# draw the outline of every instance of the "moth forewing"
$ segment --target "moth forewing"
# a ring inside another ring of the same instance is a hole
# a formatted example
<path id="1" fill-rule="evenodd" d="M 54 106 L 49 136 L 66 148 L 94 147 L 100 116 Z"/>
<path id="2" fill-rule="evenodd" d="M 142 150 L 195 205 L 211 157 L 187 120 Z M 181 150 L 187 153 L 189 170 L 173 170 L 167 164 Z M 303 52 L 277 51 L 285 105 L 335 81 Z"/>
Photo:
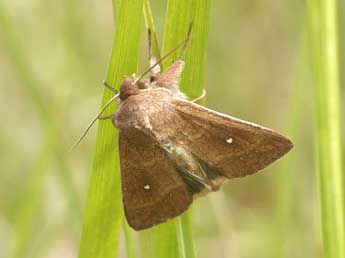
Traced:
<path id="1" fill-rule="evenodd" d="M 121 170 L 121 182 L 124 208 L 126 217 L 130 226 L 136 230 L 142 230 L 163 222 L 179 215 L 187 209 L 192 202 L 192 198 L 188 191 L 184 182 L 175 170 L 173 166 L 166 157 L 165 151 L 158 146 L 154 141 L 141 132 L 135 131 L 120 132 L 119 137 L 120 160 Z"/>
<path id="2" fill-rule="evenodd" d="M 229 178 L 246 176 L 254 173 L 264 168 L 287 153 L 293 146 L 292 142 L 286 137 L 270 129 L 232 117 L 217 112 L 185 100 L 175 99 L 172 103 L 177 113 L 184 118 L 178 130 L 184 133 L 177 133 L 176 137 L 179 141 L 183 141 L 186 147 L 191 153 L 206 164 L 210 169 L 216 171 L 222 175 Z"/>

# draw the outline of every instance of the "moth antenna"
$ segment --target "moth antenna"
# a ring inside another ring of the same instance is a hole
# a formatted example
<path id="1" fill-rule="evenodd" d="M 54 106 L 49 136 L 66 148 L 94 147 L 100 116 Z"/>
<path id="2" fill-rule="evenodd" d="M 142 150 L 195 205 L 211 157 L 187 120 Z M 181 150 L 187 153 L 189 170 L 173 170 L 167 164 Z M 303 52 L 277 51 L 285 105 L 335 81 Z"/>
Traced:
<path id="1" fill-rule="evenodd" d="M 156 62 L 156 63 L 151 66 L 137 77 L 132 84 L 135 85 L 143 76 L 149 72 L 155 67 L 159 64 L 169 56 L 177 50 L 182 46 L 186 45 L 186 43 L 189 39 L 189 37 L 191 30 L 191 25 L 186 39 L 179 43 L 178 45 L 163 56 L 157 61 Z"/>
<path id="2" fill-rule="evenodd" d="M 149 64 L 150 66 L 156 62 L 156 58 L 159 59 L 161 58 L 160 50 L 159 49 L 158 44 L 159 46 L 158 41 L 155 33 L 152 33 L 153 29 L 152 31 L 151 28 L 148 28 L 148 58 Z M 156 47 L 157 55 L 159 56 L 155 57 L 154 55 L 154 52 L 152 46 L 153 46 L 152 41 L 153 43 L 153 39 L 155 43 L 157 48 Z M 163 70 L 163 65 L 161 62 L 158 72 L 150 71 L 153 73 L 159 74 L 160 70 Z"/>
<path id="3" fill-rule="evenodd" d="M 118 91 L 107 82 L 108 81 L 103 80 L 102 82 L 104 86 L 114 93 L 115 95 L 118 94 Z"/>
<path id="4" fill-rule="evenodd" d="M 185 41 L 180 53 L 178 60 L 181 60 L 184 53 L 187 47 L 188 42 L 189 42 L 192 29 L 193 22 L 192 24 L 192 21 L 189 26 L 189 27 Z"/>
<path id="5" fill-rule="evenodd" d="M 75 142 L 71 148 L 72 151 L 84 138 L 90 129 L 93 125 L 99 118 L 103 112 L 107 109 L 114 100 L 119 97 L 119 93 L 118 93 L 115 95 L 110 99 L 108 101 L 102 108 L 98 114 L 95 117 L 89 124 L 83 133 L 77 141 Z"/>
<path id="6" fill-rule="evenodd" d="M 151 30 L 152 29 L 148 28 L 148 45 L 149 61 L 150 61 L 152 57 L 152 39 Z"/>

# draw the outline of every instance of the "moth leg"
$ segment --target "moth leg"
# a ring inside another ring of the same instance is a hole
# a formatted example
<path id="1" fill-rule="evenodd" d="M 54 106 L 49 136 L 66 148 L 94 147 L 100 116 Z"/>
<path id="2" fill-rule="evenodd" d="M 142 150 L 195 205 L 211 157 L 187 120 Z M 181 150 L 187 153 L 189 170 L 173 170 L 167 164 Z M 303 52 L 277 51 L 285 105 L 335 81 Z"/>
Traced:
<path id="1" fill-rule="evenodd" d="M 99 115 L 98 120 L 108 120 L 113 118 L 113 113 L 112 115 L 104 116 L 100 116 Z"/>
<path id="2" fill-rule="evenodd" d="M 194 103 L 202 99 L 206 96 L 206 92 L 203 88 L 203 91 L 201 95 L 196 98 L 190 101 L 193 102 L 194 102 Z"/>
<path id="3" fill-rule="evenodd" d="M 149 65 L 150 67 L 154 65 L 157 61 L 155 57 L 153 56 L 152 45 L 152 34 L 151 29 L 148 29 L 148 45 L 149 61 Z M 161 63 L 150 70 L 153 77 L 153 78 L 157 76 L 160 73 L 161 69 Z M 158 48 L 158 44 L 157 43 L 157 48 Z M 158 50 L 158 52 L 160 52 L 159 49 Z M 152 81 L 154 80 L 152 79 L 151 79 Z"/>
<path id="4" fill-rule="evenodd" d="M 118 91 L 107 82 L 104 80 L 103 81 L 103 85 L 115 94 L 115 95 L 118 94 Z"/>

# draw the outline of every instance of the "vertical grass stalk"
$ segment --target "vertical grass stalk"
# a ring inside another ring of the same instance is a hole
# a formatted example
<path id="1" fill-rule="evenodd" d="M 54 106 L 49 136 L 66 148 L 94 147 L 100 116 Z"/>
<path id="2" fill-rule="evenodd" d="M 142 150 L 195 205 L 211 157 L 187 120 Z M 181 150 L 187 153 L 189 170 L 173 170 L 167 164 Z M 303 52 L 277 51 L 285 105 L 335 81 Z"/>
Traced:
<path id="1" fill-rule="evenodd" d="M 211 5 L 211 0 L 205 0 L 201 1 L 195 0 L 169 0 L 167 8 L 165 29 L 163 43 L 163 54 L 173 48 L 185 38 L 190 24 L 193 24 L 191 39 L 186 52 L 183 58 L 186 64 L 182 77 L 180 85 L 182 91 L 186 93 L 188 97 L 194 98 L 200 95 L 204 87 L 204 79 L 206 59 L 206 53 L 208 34 L 209 20 Z M 192 236 L 191 223 L 188 211 L 181 216 L 164 224 L 142 233 L 141 239 L 143 250 L 143 257 L 168 258 L 191 258 L 195 257 L 194 245 Z M 165 60 L 164 67 L 168 66 L 178 58 L 178 52 Z"/>
<path id="2" fill-rule="evenodd" d="M 99 123 L 96 143 L 96 147 L 88 191 L 84 214 L 84 220 L 79 252 L 79 258 L 112 258 L 116 257 L 120 230 L 122 219 L 122 208 L 120 188 L 120 177 L 117 142 L 117 134 L 115 129 L 109 121 L 104 121 Z M 129 75 L 135 72 L 137 67 L 143 0 L 130 0 L 128 1 L 120 1 L 119 7 L 116 19 L 117 25 L 111 56 L 106 78 L 107 82 L 114 86 L 119 85 L 122 80 L 124 75 Z M 105 89 L 102 105 L 111 98 L 111 92 Z M 111 107 L 103 115 L 107 115 L 115 111 L 115 107 Z"/>
<path id="3" fill-rule="evenodd" d="M 311 1 L 307 1 L 309 30 L 310 34 L 309 41 L 311 49 L 311 62 L 313 66 L 316 114 L 315 115 L 316 125 L 315 129 L 316 143 L 316 158 L 318 174 L 318 184 L 323 244 L 323 257 L 328 258 L 345 258 L 344 197 L 341 152 L 339 101 L 338 43 L 337 12 L 337 0 L 327 0 Z"/>

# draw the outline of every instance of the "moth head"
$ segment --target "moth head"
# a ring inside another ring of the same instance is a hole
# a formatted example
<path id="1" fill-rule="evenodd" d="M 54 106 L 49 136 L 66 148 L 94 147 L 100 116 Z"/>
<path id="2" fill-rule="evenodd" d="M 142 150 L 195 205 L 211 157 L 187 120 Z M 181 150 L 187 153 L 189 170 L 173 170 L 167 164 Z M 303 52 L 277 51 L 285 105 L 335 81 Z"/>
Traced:
<path id="1" fill-rule="evenodd" d="M 140 91 L 141 90 L 145 88 L 145 87 L 144 83 L 140 81 L 136 81 L 134 74 L 133 76 L 126 77 L 120 86 L 120 93 L 119 97 L 121 101 L 122 101 L 126 100 L 129 96 L 138 94 Z"/>

